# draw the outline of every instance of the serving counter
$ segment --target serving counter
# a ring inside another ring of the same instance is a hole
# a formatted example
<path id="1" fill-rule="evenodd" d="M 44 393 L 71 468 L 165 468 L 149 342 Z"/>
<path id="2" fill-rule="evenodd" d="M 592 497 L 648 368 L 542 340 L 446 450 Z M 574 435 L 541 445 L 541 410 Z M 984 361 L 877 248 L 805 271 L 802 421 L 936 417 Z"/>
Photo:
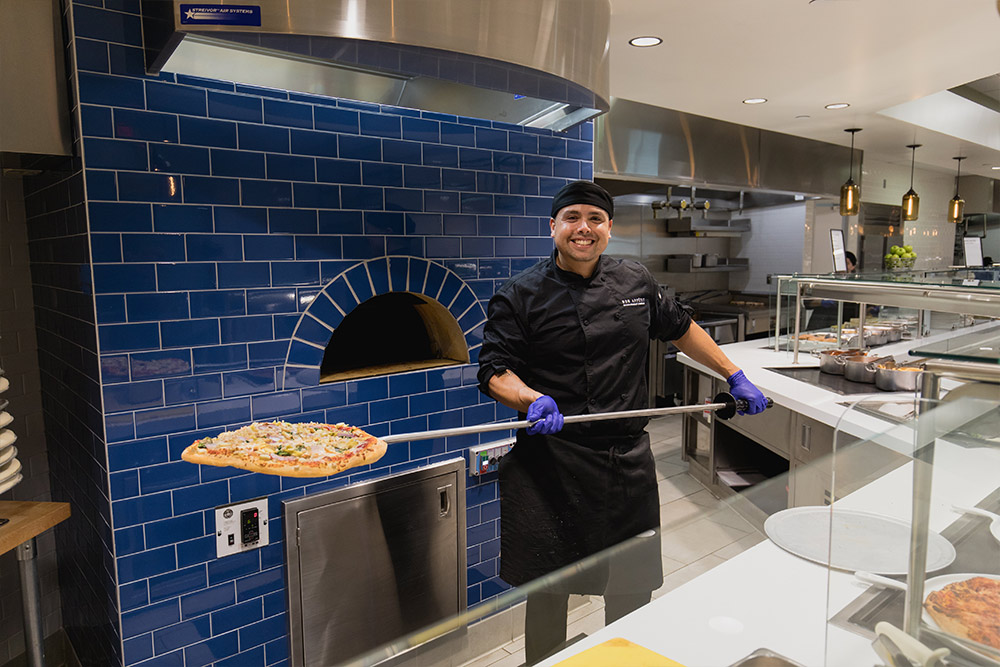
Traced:
<path id="1" fill-rule="evenodd" d="M 619 637 L 685 667 L 723 667 L 756 663 L 743 660 L 763 649 L 790 660 L 782 663 L 776 657 L 756 664 L 849 667 L 883 664 L 873 646 L 873 623 L 880 619 L 902 628 L 905 599 L 900 592 L 883 601 L 885 590 L 855 578 L 853 569 L 840 568 L 836 553 L 841 541 L 836 531 L 831 549 L 835 567 L 800 555 L 768 538 L 617 621 L 588 633 L 540 664 L 551 667 Z M 996 508 L 1000 501 L 997 491 L 1000 449 L 990 441 L 971 446 L 967 438 L 952 443 L 949 432 L 936 434 L 930 484 L 914 491 L 915 469 L 927 466 L 917 454 L 922 447 L 917 437 L 926 412 L 908 424 L 886 425 L 848 447 L 893 449 L 907 461 L 825 507 L 810 508 L 829 512 L 831 520 L 856 514 L 909 527 L 915 494 L 927 493 L 928 529 L 954 543 L 957 557 L 948 567 L 935 562 L 930 577 L 974 564 L 969 571 L 1000 576 L 1000 544 L 989 536 L 989 522 L 954 510 L 958 507 Z M 353 664 L 374 664 L 390 656 L 404 661 L 400 664 L 462 665 L 468 658 L 469 636 L 523 601 L 526 595 L 591 568 L 595 568 L 648 540 L 669 540 L 670 533 L 684 522 L 668 522 L 659 534 L 643 535 L 549 576 L 505 593 L 494 601 L 388 646 Z M 829 421 L 865 429 L 872 417 L 842 408 L 825 416 Z M 950 665 L 996 665 L 992 661 L 951 643 Z M 943 420 L 952 425 L 967 417 L 979 411 L 964 401 L 941 407 Z M 859 557 L 908 549 L 909 541 L 891 540 L 887 534 L 885 543 L 864 544 Z M 872 602 L 889 615 L 869 621 L 863 612 Z M 445 639 L 429 653 L 421 653 L 419 646 L 430 638 Z M 785 487 L 788 475 L 765 480 L 764 486 Z M 813 466 L 826 467 L 841 453 L 835 449 L 831 456 L 816 460 Z M 936 650 L 941 641 L 929 635 L 921 639 Z M 958 534 L 968 526 L 975 528 L 974 540 Z M 871 568 L 905 582 L 907 575 Z M 730 497 L 730 506 L 736 508 L 743 494 Z M 500 664 L 520 664 L 511 657 Z M 406 661 L 408 650 L 419 656 Z"/>
<path id="2" fill-rule="evenodd" d="M 818 359 L 775 347 L 773 338 L 724 345 L 725 352 L 776 405 L 761 415 L 735 417 L 724 425 L 710 413 L 695 413 L 685 428 L 685 449 L 692 474 L 701 474 L 728 506 L 751 520 L 768 538 L 607 626 L 578 637 L 541 664 L 553 666 L 600 646 L 636 645 L 685 667 L 722 667 L 753 664 L 846 667 L 886 664 L 880 656 L 889 644 L 874 629 L 905 628 L 926 645 L 925 664 L 998 667 L 1000 651 L 947 633 L 922 613 L 923 597 L 946 583 L 966 581 L 975 575 L 1000 581 L 1000 537 L 991 532 L 989 521 L 963 508 L 1000 512 L 1000 434 L 969 427 L 997 414 L 1000 354 L 977 360 L 975 374 L 948 371 L 962 347 L 955 340 L 1000 342 L 1000 323 L 990 320 L 885 346 L 879 351 L 908 359 L 917 351 L 932 360 L 924 376 L 936 391 L 922 400 L 912 392 L 882 392 L 869 385 L 864 392 L 849 394 L 782 372 L 791 369 L 816 370 Z M 469 658 L 475 632 L 517 609 L 526 596 L 608 562 L 653 539 L 668 543 L 671 532 L 702 516 L 664 522 L 663 526 L 548 576 L 507 592 L 456 617 L 393 643 L 353 664 L 375 664 L 390 657 L 406 664 L 462 665 Z M 682 354 L 691 400 L 701 402 L 726 386 L 724 380 Z M 788 537 L 786 518 L 804 516 L 829 528 L 821 550 Z M 740 448 L 766 450 L 771 467 L 753 477 L 740 467 Z M 912 595 L 855 576 L 862 569 L 909 584 Z M 892 528 L 861 540 L 852 532 L 860 522 Z M 718 473 L 724 463 L 747 483 L 743 486 L 722 484 Z M 906 408 L 881 414 L 867 407 L 872 401 Z M 429 654 L 420 650 L 429 637 L 441 640 Z M 937 348 L 948 362 L 934 362 Z M 746 659 L 774 653 L 782 658 Z M 947 663 L 933 662 L 947 652 Z M 507 625 L 521 622 L 515 614 Z"/>

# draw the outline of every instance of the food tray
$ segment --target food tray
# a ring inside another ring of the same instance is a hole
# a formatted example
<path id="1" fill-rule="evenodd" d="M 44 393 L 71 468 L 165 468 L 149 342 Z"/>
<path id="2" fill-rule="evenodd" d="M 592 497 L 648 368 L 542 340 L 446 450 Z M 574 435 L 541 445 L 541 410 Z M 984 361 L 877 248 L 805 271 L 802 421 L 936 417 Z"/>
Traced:
<path id="1" fill-rule="evenodd" d="M 767 535 L 777 546 L 799 557 L 837 569 L 852 571 L 860 570 L 882 574 L 906 574 L 908 570 L 910 543 L 910 524 L 893 518 L 872 513 L 815 506 L 790 508 L 773 514 L 765 521 L 764 528 Z M 955 558 L 956 552 L 954 546 L 938 533 L 929 530 L 926 571 L 931 572 L 947 567 Z"/>

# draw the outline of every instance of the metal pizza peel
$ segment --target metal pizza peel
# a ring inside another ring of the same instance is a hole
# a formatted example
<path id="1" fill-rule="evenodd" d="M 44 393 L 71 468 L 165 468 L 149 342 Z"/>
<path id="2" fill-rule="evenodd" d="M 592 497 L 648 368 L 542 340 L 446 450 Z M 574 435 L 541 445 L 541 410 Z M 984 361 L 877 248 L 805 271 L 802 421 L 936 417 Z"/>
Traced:
<path id="1" fill-rule="evenodd" d="M 587 414 L 568 416 L 564 417 L 565 424 L 643 417 L 651 417 L 713 410 L 720 419 L 729 419 L 739 411 L 745 411 L 748 407 L 748 402 L 743 399 L 735 399 L 729 392 L 721 392 L 715 396 L 712 403 Z M 425 431 L 421 432 L 394 434 L 378 438 L 388 444 L 497 431 L 512 430 L 529 427 L 537 421 L 522 420 Z M 773 399 L 767 398 L 766 407 L 770 408 L 773 404 Z"/>

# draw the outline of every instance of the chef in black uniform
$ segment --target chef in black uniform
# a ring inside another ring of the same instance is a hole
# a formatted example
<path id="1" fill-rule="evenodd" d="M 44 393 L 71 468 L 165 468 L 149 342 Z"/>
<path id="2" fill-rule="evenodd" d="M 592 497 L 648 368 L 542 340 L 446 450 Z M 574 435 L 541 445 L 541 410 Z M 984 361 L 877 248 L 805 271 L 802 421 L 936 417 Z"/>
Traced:
<path id="1" fill-rule="evenodd" d="M 509 280 L 490 300 L 478 375 L 481 390 L 537 424 L 518 432 L 515 446 L 500 462 L 501 528 L 501 579 L 517 587 L 634 537 L 628 548 L 526 597 L 526 659 L 530 665 L 565 643 L 568 593 L 604 594 L 607 624 L 648 602 L 662 582 L 659 536 L 659 505 L 656 474 L 644 417 L 563 425 L 563 413 L 572 415 L 647 408 L 647 348 L 651 337 L 671 341 L 687 355 L 728 379 L 734 397 L 747 399 L 751 415 L 765 409 L 765 397 L 674 300 L 666 297 L 646 268 L 637 262 L 604 257 L 613 219 L 613 200 L 606 190 L 586 180 L 565 185 L 553 198 L 550 226 L 555 248 L 551 256 Z"/>

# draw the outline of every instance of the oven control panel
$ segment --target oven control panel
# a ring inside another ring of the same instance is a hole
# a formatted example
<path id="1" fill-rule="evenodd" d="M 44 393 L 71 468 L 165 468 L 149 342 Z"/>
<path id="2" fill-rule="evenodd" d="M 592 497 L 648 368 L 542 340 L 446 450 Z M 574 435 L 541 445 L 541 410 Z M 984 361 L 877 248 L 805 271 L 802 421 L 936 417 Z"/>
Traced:
<path id="1" fill-rule="evenodd" d="M 222 557 L 262 547 L 269 543 L 267 526 L 268 520 L 267 498 L 263 497 L 237 503 L 215 507 L 217 557 Z"/>
<path id="2" fill-rule="evenodd" d="M 469 462 L 469 476 L 481 476 L 498 470 L 500 459 L 509 452 L 514 443 L 513 439 L 496 442 L 486 443 L 468 448 Z"/>

